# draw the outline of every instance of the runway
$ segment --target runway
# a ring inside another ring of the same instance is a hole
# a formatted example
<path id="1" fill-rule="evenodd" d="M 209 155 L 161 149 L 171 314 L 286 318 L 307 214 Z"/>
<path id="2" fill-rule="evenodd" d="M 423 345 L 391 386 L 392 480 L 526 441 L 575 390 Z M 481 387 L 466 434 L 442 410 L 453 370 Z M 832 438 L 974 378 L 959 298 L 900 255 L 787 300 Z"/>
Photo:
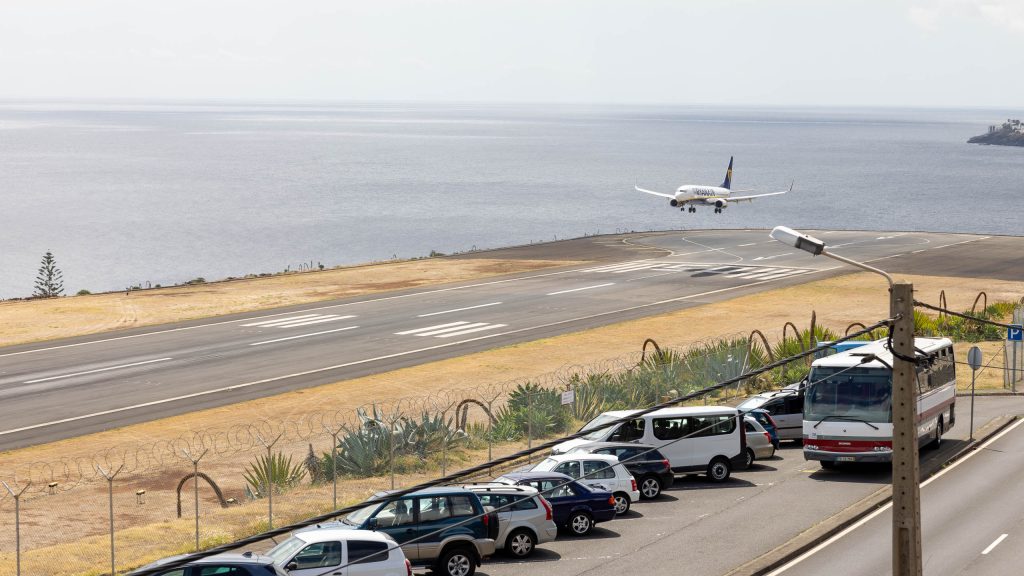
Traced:
<path id="1" fill-rule="evenodd" d="M 671 232 L 597 237 L 473 254 L 464 257 L 595 260 L 599 263 L 377 295 L 0 349 L 0 451 L 303 388 L 685 308 L 855 271 L 829 259 L 812 256 L 769 239 L 766 230 Z M 1024 241 L 1020 238 L 924 233 L 816 232 L 835 252 L 898 273 L 957 275 L 1020 280 L 1024 266 Z"/>

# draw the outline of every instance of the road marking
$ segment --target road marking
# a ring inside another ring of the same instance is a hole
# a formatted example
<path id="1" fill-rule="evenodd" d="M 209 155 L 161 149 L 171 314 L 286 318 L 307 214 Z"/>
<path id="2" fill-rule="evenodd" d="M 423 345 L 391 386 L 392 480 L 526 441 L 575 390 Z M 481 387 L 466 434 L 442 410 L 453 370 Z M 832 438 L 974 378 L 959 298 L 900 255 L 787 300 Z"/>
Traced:
<path id="1" fill-rule="evenodd" d="M 994 541 L 980 553 L 983 555 L 987 555 L 1006 538 L 1009 534 L 1002 534 Z"/>
<path id="2" fill-rule="evenodd" d="M 404 331 L 395 333 L 397 335 L 405 335 L 416 334 L 421 332 L 453 326 L 458 326 L 468 324 L 468 322 L 464 321 L 455 322 L 427 327 Z"/>
<path id="3" fill-rule="evenodd" d="M 784 254 L 779 254 L 768 256 L 762 256 L 751 259 L 752 261 L 756 261 L 769 260 L 777 258 L 794 254 L 795 253 L 782 253 Z"/>
<path id="4" fill-rule="evenodd" d="M 280 328 L 289 328 L 300 327 L 328 322 L 337 321 L 356 317 L 351 315 L 327 315 L 321 317 L 278 325 L 275 327 Z"/>
<path id="5" fill-rule="evenodd" d="M 167 361 L 173 358 L 167 357 L 158 359 L 143 361 L 139 362 L 108 367 L 86 371 L 69 374 L 25 381 L 24 384 L 30 384 L 62 379 L 108 371 L 118 369 L 131 367 Z"/>
<path id="6" fill-rule="evenodd" d="M 822 550 L 891 508 L 892 504 L 891 498 L 887 503 L 808 551 L 768 574 L 767 576 L 777 576 L 781 574 Z M 936 480 L 982 451 L 988 446 L 1024 423 L 1024 419 L 1020 419 L 979 446 L 972 452 L 943 469 L 920 484 L 921 489 Z"/>
<path id="7" fill-rule="evenodd" d="M 471 333 L 499 328 L 507 326 L 506 324 L 491 324 L 480 327 L 464 330 L 460 330 L 456 332 L 451 332 L 443 334 L 437 336 L 441 338 L 446 338 L 463 335 Z"/>
<path id="8" fill-rule="evenodd" d="M 489 303 L 466 307 L 448 310 L 429 313 L 423 314 L 418 315 L 417 317 L 427 317 L 437 315 L 474 309 L 498 305 L 502 304 L 502 302 L 493 302 Z"/>
<path id="9" fill-rule="evenodd" d="M 755 243 L 750 243 L 738 245 L 737 247 L 745 247 L 752 246 L 757 244 L 759 243 L 753 242 Z"/>
<path id="10" fill-rule="evenodd" d="M 488 334 L 466 339 L 380 356 L 279 376 L 272 377 L 203 391 L 106 410 L 88 414 L 1 431 L 0 436 L 8 435 L 132 410 L 243 389 L 264 384 L 292 378 L 336 370 L 359 365 L 456 346 L 469 343 L 572 323 L 657 306 L 738 290 L 768 283 L 769 281 L 758 281 L 740 285 L 633 306 L 594 314 L 501 332 Z M 813 271 L 820 272 L 835 270 L 837 266 Z"/>
<path id="11" fill-rule="evenodd" d="M 613 283 L 606 283 L 602 284 L 584 287 L 579 288 L 571 289 L 548 293 L 547 296 L 550 296 L 563 294 L 581 291 L 610 286 L 615 284 Z"/>
<path id="12" fill-rule="evenodd" d="M 919 249 L 921 250 L 917 250 L 910 252 L 913 254 L 914 254 L 926 251 L 928 249 Z"/>
<path id="13" fill-rule="evenodd" d="M 272 320 L 259 322 L 255 322 L 241 325 L 242 327 L 267 326 L 272 326 L 279 323 L 286 323 L 319 316 L 318 314 L 304 314 L 306 315 L 295 316 L 287 318 L 280 318 Z"/>
<path id="14" fill-rule="evenodd" d="M 433 336 L 465 329 L 475 328 L 488 325 L 489 324 L 484 322 L 468 323 L 465 322 L 458 326 L 443 328 L 435 330 L 422 331 L 426 329 L 419 330 L 415 332 L 415 336 Z"/>
<path id="15" fill-rule="evenodd" d="M 348 327 L 306 334 L 291 336 L 270 340 L 252 343 L 248 346 L 256 346 L 273 343 L 290 340 L 309 337 L 355 329 L 360 326 L 348 326 Z"/>

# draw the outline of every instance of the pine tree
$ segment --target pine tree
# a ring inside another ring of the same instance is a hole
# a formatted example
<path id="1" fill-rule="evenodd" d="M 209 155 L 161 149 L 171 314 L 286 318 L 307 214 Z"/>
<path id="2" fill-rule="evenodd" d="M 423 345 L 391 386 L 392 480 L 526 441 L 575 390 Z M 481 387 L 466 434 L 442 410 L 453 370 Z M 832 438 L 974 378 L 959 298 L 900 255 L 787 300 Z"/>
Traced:
<path id="1" fill-rule="evenodd" d="M 63 292 L 62 274 L 55 264 L 55 260 L 51 252 L 47 251 L 42 260 L 35 285 L 35 291 L 33 296 L 46 298 L 60 296 Z"/>

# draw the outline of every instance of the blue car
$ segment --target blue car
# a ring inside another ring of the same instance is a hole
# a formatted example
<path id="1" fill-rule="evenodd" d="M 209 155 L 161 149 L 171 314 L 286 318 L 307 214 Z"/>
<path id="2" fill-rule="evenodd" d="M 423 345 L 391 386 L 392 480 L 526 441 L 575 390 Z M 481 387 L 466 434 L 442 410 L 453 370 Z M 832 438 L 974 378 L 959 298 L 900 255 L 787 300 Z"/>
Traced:
<path id="1" fill-rule="evenodd" d="M 494 482 L 512 485 L 523 485 L 537 488 L 551 505 L 553 510 L 553 519 L 556 525 L 566 529 L 574 535 L 580 536 L 588 534 L 596 523 L 609 521 L 615 518 L 615 498 L 612 493 L 593 489 L 576 482 L 569 475 L 553 472 L 512 472 L 497 478 Z"/>
<path id="2" fill-rule="evenodd" d="M 759 408 L 749 411 L 747 415 L 753 417 L 769 434 L 773 446 L 776 450 L 779 449 L 780 444 L 780 440 L 778 435 L 777 426 L 775 421 L 767 410 Z"/>

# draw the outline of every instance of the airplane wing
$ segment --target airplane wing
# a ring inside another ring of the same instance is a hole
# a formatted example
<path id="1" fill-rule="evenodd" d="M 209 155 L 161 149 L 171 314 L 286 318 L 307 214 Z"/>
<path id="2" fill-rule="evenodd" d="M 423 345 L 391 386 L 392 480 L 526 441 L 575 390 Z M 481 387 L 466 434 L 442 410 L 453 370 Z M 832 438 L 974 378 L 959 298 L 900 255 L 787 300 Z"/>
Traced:
<path id="1" fill-rule="evenodd" d="M 775 192 L 753 195 L 733 197 L 729 197 L 727 200 L 730 202 L 752 201 L 753 199 L 770 196 L 781 195 L 786 193 L 792 191 L 793 185 L 791 183 L 790 189 L 786 190 Z"/>
<path id="2" fill-rule="evenodd" d="M 675 196 L 671 194 L 657 192 L 641 188 L 635 185 L 635 190 L 653 195 L 659 196 L 671 199 L 675 199 Z"/>

